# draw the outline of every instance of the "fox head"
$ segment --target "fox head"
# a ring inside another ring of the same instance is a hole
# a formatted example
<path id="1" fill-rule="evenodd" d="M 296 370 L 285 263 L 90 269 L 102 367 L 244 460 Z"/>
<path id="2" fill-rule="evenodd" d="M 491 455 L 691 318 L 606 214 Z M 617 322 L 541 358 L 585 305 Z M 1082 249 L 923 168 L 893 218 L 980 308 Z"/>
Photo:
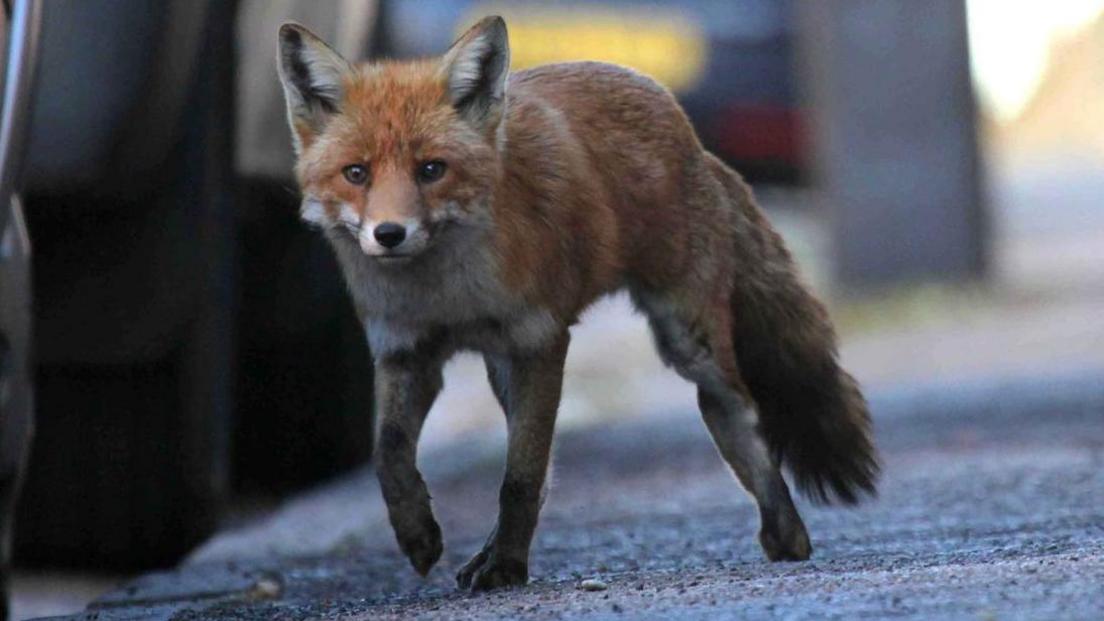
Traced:
<path id="1" fill-rule="evenodd" d="M 498 146 L 505 102 L 509 52 L 505 22 L 499 17 L 487 17 L 461 36 L 441 58 L 406 62 L 383 62 L 354 66 L 301 25 L 289 23 L 280 27 L 278 62 L 297 159 L 296 174 L 303 194 L 302 219 L 321 227 L 334 236 L 351 236 L 364 253 L 384 263 L 400 263 L 418 255 L 452 233 L 474 232 L 489 226 L 491 197 L 499 171 Z"/>

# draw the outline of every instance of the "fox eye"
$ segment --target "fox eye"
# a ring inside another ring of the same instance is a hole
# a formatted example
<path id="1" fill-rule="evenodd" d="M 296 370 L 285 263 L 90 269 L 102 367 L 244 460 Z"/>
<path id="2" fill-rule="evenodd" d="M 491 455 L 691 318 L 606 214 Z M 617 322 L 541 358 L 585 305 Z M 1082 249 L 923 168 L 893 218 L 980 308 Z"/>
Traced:
<path id="1" fill-rule="evenodd" d="M 342 171 L 343 175 L 348 182 L 354 185 L 364 185 L 368 180 L 369 173 L 366 166 L 359 164 L 353 164 L 343 168 Z"/>
<path id="2" fill-rule="evenodd" d="M 420 164 L 417 169 L 417 176 L 420 181 L 426 183 L 437 181 L 443 176 L 447 168 L 446 163 L 440 160 L 431 160 Z"/>

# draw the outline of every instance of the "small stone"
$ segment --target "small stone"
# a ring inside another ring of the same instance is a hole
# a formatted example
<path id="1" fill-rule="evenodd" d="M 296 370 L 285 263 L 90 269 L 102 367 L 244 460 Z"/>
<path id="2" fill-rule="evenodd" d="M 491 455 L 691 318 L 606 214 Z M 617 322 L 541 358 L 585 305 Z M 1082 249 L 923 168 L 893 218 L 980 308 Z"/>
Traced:
<path id="1" fill-rule="evenodd" d="M 579 584 L 579 589 L 586 591 L 604 591 L 608 589 L 608 585 L 604 582 L 597 579 L 590 578 L 581 581 Z"/>
<path id="2" fill-rule="evenodd" d="M 254 585 L 252 595 L 257 598 L 266 599 L 272 599 L 280 596 L 282 589 L 281 585 L 277 580 L 270 577 L 265 577 L 257 581 Z"/>

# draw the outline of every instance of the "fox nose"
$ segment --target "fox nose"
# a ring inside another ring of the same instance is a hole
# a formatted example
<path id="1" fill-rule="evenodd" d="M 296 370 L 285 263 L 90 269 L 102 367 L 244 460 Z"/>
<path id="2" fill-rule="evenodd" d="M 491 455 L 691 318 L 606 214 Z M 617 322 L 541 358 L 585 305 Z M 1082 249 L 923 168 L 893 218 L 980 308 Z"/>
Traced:
<path id="1" fill-rule="evenodd" d="M 406 236 L 406 230 L 402 225 L 391 222 L 385 222 L 380 224 L 374 229 L 373 234 L 378 243 L 387 248 L 394 248 L 403 242 Z"/>

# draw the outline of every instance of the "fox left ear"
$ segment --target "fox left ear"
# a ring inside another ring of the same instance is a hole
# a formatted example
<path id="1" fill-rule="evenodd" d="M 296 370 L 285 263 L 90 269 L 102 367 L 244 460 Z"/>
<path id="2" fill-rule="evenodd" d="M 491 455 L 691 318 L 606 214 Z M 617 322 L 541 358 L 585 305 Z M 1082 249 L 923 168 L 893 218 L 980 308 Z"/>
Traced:
<path id="1" fill-rule="evenodd" d="M 510 59 L 508 36 L 505 21 L 499 16 L 485 17 L 458 39 L 444 56 L 442 68 L 447 78 L 448 93 L 452 104 L 463 118 L 481 128 L 496 125 L 501 116 Z"/>

